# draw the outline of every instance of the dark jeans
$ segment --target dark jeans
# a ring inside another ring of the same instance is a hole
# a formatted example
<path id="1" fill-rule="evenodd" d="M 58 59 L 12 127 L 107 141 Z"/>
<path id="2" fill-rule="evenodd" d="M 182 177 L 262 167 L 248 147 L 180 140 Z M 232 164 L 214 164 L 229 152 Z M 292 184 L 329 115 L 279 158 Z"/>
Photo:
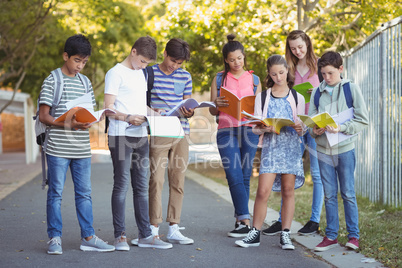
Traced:
<path id="1" fill-rule="evenodd" d="M 226 176 L 235 210 L 235 216 L 237 220 L 250 219 L 248 207 L 249 198 L 250 178 L 252 171 L 252 167 L 259 139 L 259 136 L 252 133 L 251 127 L 243 127 L 226 128 L 218 130 L 217 137 L 217 142 L 219 151 Z"/>
<path id="2" fill-rule="evenodd" d="M 109 142 L 109 148 L 113 162 L 114 176 L 114 182 L 112 196 L 112 208 L 114 231 L 115 237 L 119 237 L 126 230 L 125 225 L 125 204 L 126 196 L 130 180 L 133 190 L 134 215 L 139 231 L 139 238 L 145 238 L 152 234 L 150 227 L 149 216 L 148 190 L 149 184 L 148 178 L 149 162 L 149 146 L 147 137 L 108 136 Z"/>

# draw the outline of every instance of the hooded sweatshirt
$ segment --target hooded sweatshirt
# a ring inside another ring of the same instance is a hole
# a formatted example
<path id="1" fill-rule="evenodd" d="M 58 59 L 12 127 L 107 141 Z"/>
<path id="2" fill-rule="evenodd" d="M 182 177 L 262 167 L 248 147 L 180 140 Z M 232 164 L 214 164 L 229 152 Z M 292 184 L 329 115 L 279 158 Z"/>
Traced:
<path id="1" fill-rule="evenodd" d="M 336 85 L 333 89 L 332 95 L 325 89 L 327 85 L 325 81 L 322 81 L 319 87 L 313 90 L 312 95 L 312 102 L 309 108 L 309 115 L 310 117 L 320 113 L 327 112 L 332 116 L 348 109 L 342 85 L 351 81 L 343 78 L 340 83 Z M 361 131 L 368 126 L 368 112 L 360 88 L 355 83 L 350 83 L 351 95 L 352 95 L 354 112 L 354 118 L 340 125 L 340 130 L 343 134 L 352 135 Z M 319 136 L 315 135 L 312 129 L 309 129 L 311 136 L 316 139 L 317 147 L 317 151 L 328 155 L 334 155 L 347 152 L 355 148 L 354 143 L 357 138 L 357 136 L 348 139 L 332 147 L 330 147 L 325 133 Z M 313 101 L 315 93 L 319 89 L 321 93 L 318 110 L 316 108 Z"/>

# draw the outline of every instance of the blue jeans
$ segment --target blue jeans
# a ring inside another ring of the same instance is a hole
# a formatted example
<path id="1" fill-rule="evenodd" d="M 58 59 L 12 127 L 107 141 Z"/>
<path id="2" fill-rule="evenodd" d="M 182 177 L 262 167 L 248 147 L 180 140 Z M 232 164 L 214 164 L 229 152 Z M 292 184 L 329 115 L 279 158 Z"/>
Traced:
<path id="1" fill-rule="evenodd" d="M 324 202 L 324 193 L 319 167 L 317 156 L 316 145 L 315 139 L 311 137 L 310 133 L 308 131 L 300 138 L 302 142 L 300 147 L 303 155 L 307 144 L 307 150 L 309 151 L 310 161 L 310 170 L 312 178 L 313 184 L 313 196 L 311 209 L 312 211 L 310 219 L 311 221 L 319 223 L 323 204 Z M 278 221 L 282 222 L 281 221 L 281 211 L 280 209 Z M 282 202 L 281 205 L 282 208 Z"/>
<path id="2" fill-rule="evenodd" d="M 326 230 L 326 236 L 331 239 L 337 239 L 339 227 L 338 202 L 337 196 L 338 192 L 338 180 L 339 182 L 340 190 L 344 205 L 345 220 L 349 238 L 359 238 L 358 215 L 358 211 L 354 183 L 355 157 L 355 150 L 353 150 L 337 155 L 332 156 L 321 153 L 317 153 L 321 176 L 324 188 L 325 198 L 325 204 L 327 225 Z"/>
<path id="3" fill-rule="evenodd" d="M 130 181 L 133 189 L 134 216 L 139 230 L 139 238 L 145 238 L 152 234 L 150 227 L 149 216 L 149 206 L 148 195 L 149 183 L 148 179 L 149 161 L 149 148 L 148 137 L 108 136 L 108 143 L 111 154 L 113 164 L 114 180 L 112 196 L 111 200 L 114 230 L 114 236 L 119 237 L 126 231 L 125 224 L 125 206 L 126 196 Z"/>
<path id="4" fill-rule="evenodd" d="M 222 164 L 224 168 L 235 210 L 235 217 L 239 220 L 250 219 L 250 216 L 248 208 L 250 183 L 250 177 L 252 172 L 252 168 L 259 138 L 259 136 L 252 133 L 251 127 L 240 127 L 226 128 L 218 130 L 217 137 L 217 142 L 218 148 L 221 158 Z"/>
<path id="5" fill-rule="evenodd" d="M 52 156 L 47 154 L 48 176 L 47 209 L 47 230 L 49 238 L 58 236 L 62 237 L 62 226 L 61 203 L 63 190 L 66 179 L 67 168 L 70 167 L 72 178 L 74 184 L 75 200 L 76 211 L 81 231 L 81 237 L 84 238 L 94 235 L 92 206 L 91 193 L 91 182 L 90 178 L 91 174 L 91 158 L 74 159 L 70 159 Z"/>

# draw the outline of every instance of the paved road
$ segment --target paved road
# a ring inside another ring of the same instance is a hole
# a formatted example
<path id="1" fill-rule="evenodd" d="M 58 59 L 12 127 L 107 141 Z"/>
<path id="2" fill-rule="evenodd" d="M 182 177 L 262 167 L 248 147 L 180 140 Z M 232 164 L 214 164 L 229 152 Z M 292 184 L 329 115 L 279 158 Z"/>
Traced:
<path id="1" fill-rule="evenodd" d="M 62 267 L 120 267 L 130 265 L 137 267 L 235 267 L 249 266 L 258 267 L 331 267 L 331 265 L 312 257 L 309 250 L 300 245 L 296 245 L 296 251 L 285 251 L 280 249 L 278 236 L 271 237 L 263 236 L 260 247 L 249 249 L 238 248 L 234 244 L 235 239 L 226 236 L 226 232 L 233 228 L 233 209 L 231 203 L 192 180 L 186 180 L 184 204 L 181 225 L 187 228 L 182 232 L 196 241 L 193 245 L 175 245 L 172 249 L 166 250 L 146 249 L 134 247 L 128 252 L 96 253 L 79 251 L 80 233 L 75 211 L 73 192 L 71 178 L 67 178 L 62 204 L 63 222 L 63 255 L 53 256 L 46 254 L 47 244 L 45 205 L 46 201 L 46 191 L 41 190 L 41 180 L 38 176 L 0 201 L 0 267 L 47 267 L 51 266 Z M 97 235 L 106 241 L 113 241 L 113 232 L 110 200 L 112 185 L 112 167 L 109 160 L 102 163 L 93 163 L 92 170 L 94 225 Z M 137 234 L 133 213 L 132 198 L 128 195 L 126 213 L 127 234 L 129 238 L 135 238 Z M 166 236 L 167 232 L 167 223 L 160 226 L 160 233 Z M 165 187 L 163 198 L 166 209 L 167 192 Z"/>

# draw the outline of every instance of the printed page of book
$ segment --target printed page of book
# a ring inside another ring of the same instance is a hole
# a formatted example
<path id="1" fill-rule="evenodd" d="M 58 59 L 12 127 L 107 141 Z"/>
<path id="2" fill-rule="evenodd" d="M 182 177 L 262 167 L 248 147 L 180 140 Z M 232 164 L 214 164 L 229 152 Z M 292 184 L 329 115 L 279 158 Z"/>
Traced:
<path id="1" fill-rule="evenodd" d="M 181 123 L 178 117 L 174 116 L 147 116 L 148 123 L 150 130 L 150 135 L 153 136 L 165 137 L 178 138 L 184 138 L 185 133 L 181 125 Z"/>
<path id="2" fill-rule="evenodd" d="M 353 135 L 347 135 L 343 133 L 339 132 L 340 133 L 332 133 L 326 132 L 326 135 L 330 146 L 332 147 L 348 139 L 357 135 L 358 135 L 358 133 Z M 336 123 L 341 124 L 352 119 L 354 115 L 354 108 L 350 108 L 336 115 L 332 115 Z"/>
<path id="3" fill-rule="evenodd" d="M 190 98 L 182 101 L 168 112 L 164 113 L 164 115 L 169 116 L 181 116 L 180 108 L 185 107 L 188 111 L 188 109 L 192 109 L 206 107 L 216 107 L 214 103 L 212 102 L 206 101 L 199 103 L 195 99 L 191 98 Z"/>

